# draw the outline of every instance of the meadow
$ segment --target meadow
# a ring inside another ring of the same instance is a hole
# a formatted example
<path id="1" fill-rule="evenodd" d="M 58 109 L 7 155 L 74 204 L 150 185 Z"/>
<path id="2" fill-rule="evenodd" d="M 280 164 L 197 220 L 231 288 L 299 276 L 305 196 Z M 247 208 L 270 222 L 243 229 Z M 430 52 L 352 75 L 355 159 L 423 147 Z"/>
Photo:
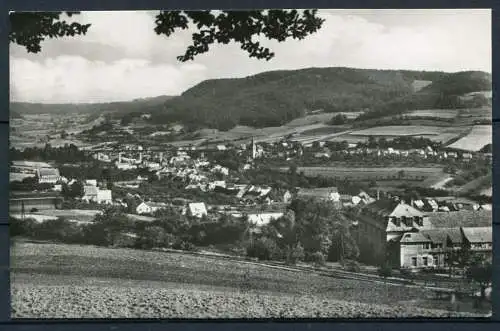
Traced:
<path id="1" fill-rule="evenodd" d="M 261 264 L 181 253 L 145 251 L 56 244 L 38 244 L 26 242 L 16 242 L 11 250 L 12 318 L 139 318 L 154 317 L 173 318 L 228 317 L 232 318 L 301 317 L 416 317 L 485 316 L 476 312 L 460 313 L 449 311 L 449 303 L 426 299 L 431 294 L 427 289 L 387 283 L 338 278 L 292 269 L 271 267 Z"/>
<path id="2" fill-rule="evenodd" d="M 329 140 L 338 142 L 342 141 L 346 141 L 350 143 L 365 142 L 368 140 L 369 136 L 374 136 L 377 138 L 393 139 L 402 136 L 424 137 L 433 141 L 445 143 L 461 135 L 469 129 L 469 127 L 455 126 L 442 127 L 438 126 L 428 126 L 408 125 L 404 126 L 382 126 L 350 132 L 334 137 Z"/>
<path id="3" fill-rule="evenodd" d="M 492 125 L 475 125 L 467 135 L 455 142 L 446 147 L 456 149 L 465 151 L 476 152 L 480 150 L 485 146 L 492 143 Z"/>
<path id="4" fill-rule="evenodd" d="M 306 176 L 324 176 L 342 179 L 347 178 L 354 180 L 378 180 L 393 179 L 394 177 L 398 177 L 398 172 L 403 171 L 404 175 L 403 179 L 418 179 L 439 178 L 443 176 L 443 172 L 441 168 L 437 167 L 340 167 L 334 166 L 336 167 L 297 167 L 299 172 L 303 171 Z"/>
<path id="5" fill-rule="evenodd" d="M 405 116 L 410 118 L 415 117 L 419 118 L 423 117 L 436 118 L 451 119 L 456 118 L 459 112 L 455 109 L 427 109 L 425 110 L 415 110 L 405 114 Z"/>

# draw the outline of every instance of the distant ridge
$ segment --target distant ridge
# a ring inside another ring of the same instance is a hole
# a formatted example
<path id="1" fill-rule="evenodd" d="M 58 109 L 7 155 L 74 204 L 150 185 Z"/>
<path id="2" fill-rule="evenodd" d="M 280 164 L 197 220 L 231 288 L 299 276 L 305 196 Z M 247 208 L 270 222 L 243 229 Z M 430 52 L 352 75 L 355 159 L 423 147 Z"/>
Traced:
<path id="1" fill-rule="evenodd" d="M 326 112 L 337 112 L 366 111 L 369 118 L 401 113 L 405 110 L 439 108 L 455 108 L 459 106 L 456 99 L 462 94 L 481 90 L 491 90 L 491 74 L 474 71 L 453 73 L 398 70 L 379 70 L 336 67 L 332 68 L 314 68 L 295 70 L 270 71 L 243 78 L 221 79 L 212 79 L 204 81 L 186 91 L 180 96 L 166 101 L 163 107 L 153 112 L 154 123 L 181 122 L 193 130 L 205 127 L 227 130 L 237 125 L 245 125 L 255 127 L 279 126 L 313 111 L 320 109 Z M 415 89 L 415 81 L 428 82 L 419 89 Z"/>
<path id="2" fill-rule="evenodd" d="M 103 103 L 78 103 L 56 104 L 39 103 L 17 102 L 10 102 L 10 112 L 18 115 L 27 114 L 56 113 L 69 113 L 73 112 L 84 113 L 92 113 L 99 112 L 103 113 L 108 112 L 121 112 L 125 113 L 134 112 L 141 112 L 153 107 L 157 107 L 162 105 L 174 96 L 161 95 L 161 96 L 135 99 L 130 101 L 111 102 Z"/>

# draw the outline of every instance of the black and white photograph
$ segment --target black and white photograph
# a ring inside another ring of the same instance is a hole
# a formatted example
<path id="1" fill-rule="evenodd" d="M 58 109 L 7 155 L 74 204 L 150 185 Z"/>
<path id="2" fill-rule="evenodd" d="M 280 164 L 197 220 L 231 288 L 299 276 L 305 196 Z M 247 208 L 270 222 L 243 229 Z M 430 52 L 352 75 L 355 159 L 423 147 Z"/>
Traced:
<path id="1" fill-rule="evenodd" d="M 9 145 L 9 208 L 11 315 L 13 319 L 140 319 L 435 318 L 490 318 L 492 309 L 492 41 L 490 9 L 261 9 L 253 10 L 174 10 L 47 12 L 10 12 L 9 49 L 10 94 Z"/>

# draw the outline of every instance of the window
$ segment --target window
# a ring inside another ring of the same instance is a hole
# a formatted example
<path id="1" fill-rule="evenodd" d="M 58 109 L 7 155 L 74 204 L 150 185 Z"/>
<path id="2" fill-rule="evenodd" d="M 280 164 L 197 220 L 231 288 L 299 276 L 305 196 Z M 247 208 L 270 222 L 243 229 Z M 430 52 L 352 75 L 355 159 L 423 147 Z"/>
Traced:
<path id="1" fill-rule="evenodd" d="M 412 259 L 412 266 L 415 267 L 417 266 L 417 258 L 416 257 L 412 257 L 411 261 Z"/>
<path id="2" fill-rule="evenodd" d="M 424 266 L 428 266 L 428 257 L 423 257 L 423 264 Z"/>

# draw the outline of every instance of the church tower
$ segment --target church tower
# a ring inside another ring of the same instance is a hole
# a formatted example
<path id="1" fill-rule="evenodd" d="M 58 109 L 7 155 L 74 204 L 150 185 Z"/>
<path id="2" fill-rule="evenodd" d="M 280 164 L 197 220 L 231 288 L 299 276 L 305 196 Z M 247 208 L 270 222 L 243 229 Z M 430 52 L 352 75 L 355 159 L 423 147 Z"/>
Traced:
<path id="1" fill-rule="evenodd" d="M 256 145 L 255 144 L 254 137 L 252 137 L 252 159 L 255 159 L 257 155 Z"/>

